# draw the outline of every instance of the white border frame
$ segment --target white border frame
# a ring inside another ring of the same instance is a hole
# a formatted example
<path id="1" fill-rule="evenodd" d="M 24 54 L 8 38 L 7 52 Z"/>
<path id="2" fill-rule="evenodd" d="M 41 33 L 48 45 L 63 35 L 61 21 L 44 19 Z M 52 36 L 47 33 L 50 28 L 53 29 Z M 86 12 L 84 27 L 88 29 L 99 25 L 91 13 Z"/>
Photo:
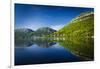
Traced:
<path id="1" fill-rule="evenodd" d="M 33 65 L 23 65 L 15 66 L 14 63 L 14 20 L 15 22 L 14 17 L 14 5 L 15 3 L 24 4 L 30 4 L 43 5 L 49 5 L 53 6 L 51 5 L 56 6 L 63 6 L 76 7 L 84 7 L 91 8 L 95 8 L 94 4 L 92 3 L 91 2 L 91 1 L 86 2 L 85 0 L 84 2 L 84 0 L 79 3 L 77 3 L 81 0 L 70 0 L 65 2 L 65 0 L 64 1 L 62 0 L 60 1 L 56 0 L 49 2 L 51 1 L 45 0 L 44 1 L 38 0 L 12 0 L 11 3 L 11 11 L 10 16 L 11 14 L 11 21 L 10 19 L 11 24 L 10 27 L 11 25 L 10 31 L 11 29 L 11 37 L 10 35 L 11 40 L 11 44 L 10 57 L 10 68 L 17 68 L 26 69 L 32 67 L 33 67 Z M 52 63 L 48 64 L 42 64 L 36 65 L 38 64 L 34 65 L 36 67 L 38 67 L 38 65 L 41 69 L 40 65 L 48 67 L 48 65 L 52 66 L 52 64 L 56 64 L 54 65 L 58 66 L 62 64 L 65 64 L 66 66 L 66 63 L 56 63 L 58 64 L 54 63 L 50 64 Z M 78 63 L 76 64 L 80 63 L 78 64 L 84 64 L 83 62 L 77 62 L 79 63 L 75 62 L 74 64 Z M 91 62 L 89 62 L 85 62 L 86 65 L 87 64 Z M 71 63 L 67 63 L 68 65 Z"/>

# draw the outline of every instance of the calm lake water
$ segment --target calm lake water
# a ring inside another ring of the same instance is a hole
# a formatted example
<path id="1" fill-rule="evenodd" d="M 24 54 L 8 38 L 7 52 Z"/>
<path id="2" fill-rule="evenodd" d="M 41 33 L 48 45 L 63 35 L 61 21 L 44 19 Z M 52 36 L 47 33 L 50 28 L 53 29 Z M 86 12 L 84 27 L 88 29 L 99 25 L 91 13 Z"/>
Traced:
<path id="1" fill-rule="evenodd" d="M 15 43 L 15 65 L 21 65 L 36 64 L 51 63 L 67 62 L 73 62 L 80 61 L 89 60 L 93 60 L 93 42 L 89 41 L 88 43 L 86 42 L 83 43 L 79 42 L 80 43 L 75 42 L 73 43 L 65 41 L 51 41 L 53 42 L 49 41 L 31 41 L 33 42 L 28 41 L 26 42 Z"/>

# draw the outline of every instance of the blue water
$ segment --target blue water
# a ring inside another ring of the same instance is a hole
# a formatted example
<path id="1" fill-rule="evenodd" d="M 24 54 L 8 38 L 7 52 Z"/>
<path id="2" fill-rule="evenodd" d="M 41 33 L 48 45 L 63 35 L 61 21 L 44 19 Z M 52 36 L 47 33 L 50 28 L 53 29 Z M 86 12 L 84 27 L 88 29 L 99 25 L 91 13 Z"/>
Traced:
<path id="1" fill-rule="evenodd" d="M 70 62 L 79 61 L 82 60 L 77 56 L 73 54 L 62 46 L 59 45 L 59 43 L 50 43 L 52 44 L 48 43 L 50 44 L 42 44 L 44 45 L 40 44 L 34 44 L 30 46 L 25 46 L 27 47 L 23 46 L 25 47 L 15 47 L 15 65 L 23 65 L 32 64 L 36 64 L 51 63 L 66 62 Z"/>

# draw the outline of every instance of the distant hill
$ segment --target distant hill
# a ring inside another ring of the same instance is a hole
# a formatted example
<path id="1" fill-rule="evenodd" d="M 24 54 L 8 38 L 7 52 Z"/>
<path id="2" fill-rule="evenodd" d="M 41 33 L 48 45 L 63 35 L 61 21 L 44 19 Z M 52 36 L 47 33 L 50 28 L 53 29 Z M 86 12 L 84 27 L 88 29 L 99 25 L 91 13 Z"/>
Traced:
<path id="1" fill-rule="evenodd" d="M 24 32 L 24 33 L 35 32 L 33 30 L 26 28 L 23 28 L 19 29 L 15 29 L 15 32 Z"/>
<path id="2" fill-rule="evenodd" d="M 33 30 L 25 28 L 20 28 L 22 29 L 15 29 L 15 40 L 28 40 L 30 38 L 30 34 L 34 32 Z"/>
<path id="3" fill-rule="evenodd" d="M 73 19 L 66 25 L 61 29 L 58 31 L 52 34 L 51 36 L 56 36 L 57 38 L 57 36 L 61 37 L 65 37 L 70 38 L 68 37 L 79 38 L 79 37 L 82 38 L 80 37 L 84 38 L 82 37 L 86 38 L 84 37 L 89 38 L 93 37 L 94 33 L 94 13 L 92 12 L 87 12 L 80 14 L 80 15 Z"/>
<path id="4" fill-rule="evenodd" d="M 48 27 L 42 27 L 38 29 L 34 32 L 38 35 L 48 35 L 57 31 L 53 29 Z"/>
<path id="5" fill-rule="evenodd" d="M 57 31 L 53 29 L 48 27 L 43 27 L 41 28 L 40 28 L 35 31 L 34 31 L 30 29 L 22 28 L 24 29 L 15 29 L 15 40 L 30 40 L 32 38 L 33 39 L 35 37 L 40 37 L 48 35 L 53 33 Z"/>

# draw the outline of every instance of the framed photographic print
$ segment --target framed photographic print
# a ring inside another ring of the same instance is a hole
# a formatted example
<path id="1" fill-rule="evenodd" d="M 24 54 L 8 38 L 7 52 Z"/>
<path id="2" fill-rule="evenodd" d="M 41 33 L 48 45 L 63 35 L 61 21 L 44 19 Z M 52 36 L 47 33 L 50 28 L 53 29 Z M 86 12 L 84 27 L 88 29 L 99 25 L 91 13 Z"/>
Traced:
<path id="1" fill-rule="evenodd" d="M 14 48 L 13 46 L 14 52 L 14 57 L 13 61 L 15 66 L 24 65 L 45 64 L 52 63 L 74 62 L 91 61 L 95 60 L 94 59 L 94 8 L 88 7 L 83 7 L 65 6 L 46 5 L 36 4 L 32 4 L 18 3 L 14 3 L 14 12 L 13 14 L 14 18 L 13 22 L 14 20 Z"/>

